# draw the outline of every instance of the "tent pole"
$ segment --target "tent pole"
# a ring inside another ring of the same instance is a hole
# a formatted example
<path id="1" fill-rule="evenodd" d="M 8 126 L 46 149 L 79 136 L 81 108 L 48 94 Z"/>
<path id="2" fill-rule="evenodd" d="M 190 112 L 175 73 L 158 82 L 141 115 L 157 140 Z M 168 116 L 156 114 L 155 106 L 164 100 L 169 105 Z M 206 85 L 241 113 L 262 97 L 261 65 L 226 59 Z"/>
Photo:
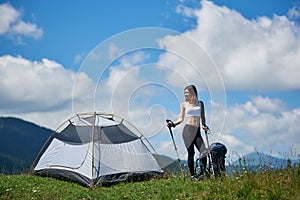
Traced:
<path id="1" fill-rule="evenodd" d="M 57 134 L 58 130 L 63 126 L 69 121 L 70 123 L 70 119 L 71 121 L 74 117 L 75 116 L 71 117 L 64 122 L 53 131 L 44 143 L 42 147 L 35 158 L 33 162 L 29 171 L 29 173 L 33 173 L 34 168 L 37 162 L 38 158 L 40 158 L 40 156 L 42 152 L 43 151 L 50 140 L 50 139 L 54 137 L 55 134 Z"/>
<path id="2" fill-rule="evenodd" d="M 95 124 L 96 112 L 94 112 L 94 118 L 92 126 L 92 180 L 91 187 L 95 186 L 94 185 L 94 134 Z"/>

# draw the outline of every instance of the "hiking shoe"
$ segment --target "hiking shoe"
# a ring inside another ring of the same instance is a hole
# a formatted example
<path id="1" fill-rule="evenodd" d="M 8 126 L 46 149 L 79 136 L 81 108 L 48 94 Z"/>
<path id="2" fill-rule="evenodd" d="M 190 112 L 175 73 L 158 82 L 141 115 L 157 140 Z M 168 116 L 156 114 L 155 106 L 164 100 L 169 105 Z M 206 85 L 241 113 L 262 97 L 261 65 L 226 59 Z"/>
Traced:
<path id="1" fill-rule="evenodd" d="M 197 181 L 199 179 L 195 178 L 197 177 L 191 176 L 190 180 L 193 181 Z"/>
<path id="2" fill-rule="evenodd" d="M 201 175 L 197 178 L 200 180 L 205 180 L 203 179 L 207 178 L 207 175 Z"/>

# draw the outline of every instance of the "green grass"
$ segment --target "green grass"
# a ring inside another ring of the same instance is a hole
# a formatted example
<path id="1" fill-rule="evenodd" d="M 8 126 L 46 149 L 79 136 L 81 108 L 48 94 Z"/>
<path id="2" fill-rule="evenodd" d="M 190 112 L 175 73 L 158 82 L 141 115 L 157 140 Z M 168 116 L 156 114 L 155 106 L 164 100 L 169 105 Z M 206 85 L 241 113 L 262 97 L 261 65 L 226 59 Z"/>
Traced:
<path id="1" fill-rule="evenodd" d="M 76 183 L 49 178 L 45 178 L 37 176 L 25 175 L 0 175 L 0 199 L 83 199 L 152 199 L 222 199 L 226 200 L 235 199 L 268 199 L 272 200 L 283 199 L 300 199 L 300 166 L 279 170 L 270 170 L 257 173 L 253 172 L 250 173 L 246 171 L 236 176 L 225 176 L 216 180 L 204 180 L 195 182 L 191 182 L 188 178 L 178 177 L 169 177 L 141 182 L 123 182 L 110 186 L 99 186 L 92 189 L 83 186 Z"/>

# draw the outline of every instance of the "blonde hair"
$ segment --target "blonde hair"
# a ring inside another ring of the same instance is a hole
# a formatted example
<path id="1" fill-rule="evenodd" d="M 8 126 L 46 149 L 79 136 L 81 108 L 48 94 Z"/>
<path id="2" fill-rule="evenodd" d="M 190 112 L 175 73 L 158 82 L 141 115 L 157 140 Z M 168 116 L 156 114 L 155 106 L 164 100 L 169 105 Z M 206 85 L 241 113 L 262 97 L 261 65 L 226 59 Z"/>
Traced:
<path id="1" fill-rule="evenodd" d="M 184 90 L 188 90 L 191 95 L 192 95 L 191 100 L 193 104 L 197 104 L 198 102 L 198 95 L 197 90 L 195 86 L 196 85 L 188 85 L 190 86 L 186 86 Z"/>

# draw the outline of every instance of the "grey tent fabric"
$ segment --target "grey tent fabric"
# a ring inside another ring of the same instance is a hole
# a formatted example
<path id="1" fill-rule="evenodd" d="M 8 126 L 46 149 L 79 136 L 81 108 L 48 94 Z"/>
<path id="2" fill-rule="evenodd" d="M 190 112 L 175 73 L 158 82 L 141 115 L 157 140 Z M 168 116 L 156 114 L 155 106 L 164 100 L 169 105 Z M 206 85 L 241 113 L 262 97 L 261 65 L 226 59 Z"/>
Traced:
<path id="1" fill-rule="evenodd" d="M 100 120 L 95 119 L 101 118 L 101 114 L 95 114 L 87 118 L 83 118 L 85 125 L 77 125 L 70 123 L 60 133 L 55 133 L 50 143 L 42 155 L 40 155 L 37 163 L 34 167 L 34 174 L 64 178 L 80 182 L 90 187 L 107 182 L 113 182 L 125 180 L 129 177 L 141 175 L 151 175 L 161 173 L 162 171 L 156 160 L 143 141 L 142 136 L 138 136 L 123 124 L 123 120 L 118 121 L 104 117 Z M 91 125 L 89 121 L 93 123 Z"/>
<path id="2" fill-rule="evenodd" d="M 95 134 L 94 135 L 94 142 L 99 142 L 105 144 L 114 144 L 128 142 L 136 139 L 139 138 L 135 135 L 127 128 L 122 124 L 118 124 L 118 125 L 109 126 L 105 127 L 101 126 L 95 126 L 94 129 Z M 70 124 L 59 134 L 58 134 L 56 138 L 62 141 L 70 143 L 79 144 L 84 144 L 90 142 L 91 142 L 92 138 L 91 132 L 93 127 L 91 126 L 76 126 L 72 124 Z"/>

